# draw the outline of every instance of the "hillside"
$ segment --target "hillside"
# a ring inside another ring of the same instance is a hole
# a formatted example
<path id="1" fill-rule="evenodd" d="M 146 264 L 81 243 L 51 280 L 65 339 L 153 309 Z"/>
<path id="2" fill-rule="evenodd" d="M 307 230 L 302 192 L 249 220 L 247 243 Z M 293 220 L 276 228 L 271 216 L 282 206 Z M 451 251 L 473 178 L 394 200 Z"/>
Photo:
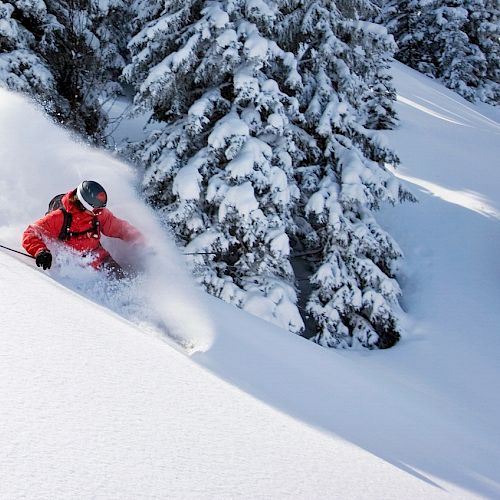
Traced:
<path id="1" fill-rule="evenodd" d="M 154 217 L 135 194 L 136 179 L 130 169 L 112 157 L 78 144 L 19 97 L 0 90 L 0 241 L 17 249 L 22 228 L 44 212 L 50 196 L 74 186 L 81 177 L 96 177 L 109 187 L 111 209 L 146 231 L 156 254 L 147 263 L 144 281 L 118 290 L 105 289 L 94 275 L 60 266 L 45 274 L 23 257 L 0 252 L 1 351 L 0 376 L 0 498 L 449 498 L 498 497 L 500 493 L 500 398 L 498 390 L 500 344 L 498 303 L 500 265 L 497 258 L 500 207 L 498 161 L 500 154 L 500 121 L 495 109 L 471 105 L 437 84 L 400 65 L 394 65 L 401 128 L 386 135 L 403 160 L 398 173 L 419 199 L 419 203 L 384 209 L 381 219 L 400 243 L 407 257 L 401 272 L 407 316 L 407 335 L 395 348 L 385 351 L 363 352 L 326 350 L 196 291 L 182 265 L 182 258 L 162 233 Z M 158 320 L 192 348 L 183 350 L 156 327 Z M 116 256 L 126 255 L 126 248 L 113 246 Z"/>

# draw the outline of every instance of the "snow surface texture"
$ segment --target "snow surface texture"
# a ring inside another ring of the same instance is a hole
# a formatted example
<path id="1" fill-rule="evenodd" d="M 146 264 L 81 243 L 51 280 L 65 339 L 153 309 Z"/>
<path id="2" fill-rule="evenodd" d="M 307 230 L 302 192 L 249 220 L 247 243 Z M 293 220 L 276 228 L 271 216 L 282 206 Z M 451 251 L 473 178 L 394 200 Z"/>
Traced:
<path id="1" fill-rule="evenodd" d="M 4 252 L 0 253 L 0 498 L 348 498 L 500 498 L 500 397 L 498 389 L 500 351 L 498 298 L 500 290 L 498 251 L 500 198 L 498 114 L 486 106 L 472 106 L 437 84 L 400 65 L 394 65 L 402 127 L 389 135 L 404 162 L 400 171 L 421 201 L 385 211 L 382 218 L 408 254 L 404 282 L 409 334 L 392 350 L 368 352 L 327 350 L 210 297 L 195 299 L 185 319 L 213 332 L 211 347 L 187 357 L 113 312 L 73 292 L 46 274 Z M 45 199 L 77 181 L 76 164 L 91 168 L 96 161 L 123 169 L 115 160 L 75 144 L 15 97 L 3 92 L 0 96 L 0 152 L 3 159 L 0 196 L 0 239 L 16 246 L 22 226 L 44 210 Z M 125 171 L 125 178 L 96 169 L 102 182 L 109 181 L 112 209 L 144 229 L 141 205 L 135 200 Z M 178 263 L 179 259 L 166 241 L 154 247 Z M 177 271 L 173 265 L 162 271 L 165 276 Z M 158 302 L 169 303 L 157 288 Z"/>
<path id="2" fill-rule="evenodd" d="M 19 97 L 0 89 L 0 240 L 3 244 L 19 250 L 22 232 L 28 224 L 42 216 L 46 212 L 48 203 L 55 194 L 68 192 L 86 178 L 100 182 L 108 191 L 109 207 L 116 216 L 128 220 L 139 228 L 147 240 L 147 248 L 132 248 L 119 240 L 103 237 L 103 244 L 121 264 L 137 267 L 139 260 L 144 272 L 140 279 L 112 288 L 103 284 L 102 276 L 87 267 L 75 266 L 76 257 L 54 247 L 55 263 L 49 274 L 99 303 L 104 303 L 134 322 L 166 326 L 169 333 L 194 350 L 205 350 L 211 345 L 213 333 L 207 318 L 203 316 L 203 295 L 194 286 L 180 256 L 151 212 L 139 198 L 134 189 L 136 182 L 132 168 L 109 155 L 72 140 L 68 134 L 50 122 L 40 111 Z M 196 317 L 189 313 L 194 307 L 199 312 Z"/>

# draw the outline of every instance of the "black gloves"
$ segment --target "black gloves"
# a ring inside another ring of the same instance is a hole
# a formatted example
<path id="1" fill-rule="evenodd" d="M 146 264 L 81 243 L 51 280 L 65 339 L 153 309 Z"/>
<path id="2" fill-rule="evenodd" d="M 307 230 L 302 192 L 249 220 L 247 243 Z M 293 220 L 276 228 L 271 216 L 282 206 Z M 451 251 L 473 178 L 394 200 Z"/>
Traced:
<path id="1" fill-rule="evenodd" d="M 52 257 L 51 252 L 47 249 L 43 249 L 45 250 L 40 250 L 36 255 L 35 257 L 36 261 L 36 265 L 43 268 L 44 270 L 49 269 L 50 269 L 52 262 Z"/>

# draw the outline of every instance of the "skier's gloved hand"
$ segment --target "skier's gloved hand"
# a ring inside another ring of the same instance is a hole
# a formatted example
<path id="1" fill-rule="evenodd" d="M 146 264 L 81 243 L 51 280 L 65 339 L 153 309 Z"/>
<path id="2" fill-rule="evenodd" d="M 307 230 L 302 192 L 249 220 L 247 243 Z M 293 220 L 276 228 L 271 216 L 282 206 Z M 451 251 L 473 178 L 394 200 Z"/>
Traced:
<path id="1" fill-rule="evenodd" d="M 51 252 L 47 249 L 43 249 L 38 252 L 35 257 L 37 267 L 41 267 L 45 270 L 50 269 L 52 262 L 52 257 Z"/>

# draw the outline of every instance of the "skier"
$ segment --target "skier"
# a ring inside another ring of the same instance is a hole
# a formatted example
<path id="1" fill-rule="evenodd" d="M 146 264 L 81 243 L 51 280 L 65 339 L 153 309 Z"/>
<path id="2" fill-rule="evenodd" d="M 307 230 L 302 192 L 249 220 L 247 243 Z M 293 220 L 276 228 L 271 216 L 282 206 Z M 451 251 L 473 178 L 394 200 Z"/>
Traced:
<path id="1" fill-rule="evenodd" d="M 52 255 L 45 242 L 58 240 L 85 256 L 91 256 L 90 265 L 96 269 L 104 270 L 113 277 L 122 278 L 126 275 L 122 268 L 101 244 L 100 239 L 101 233 L 107 236 L 124 240 L 128 242 L 143 244 L 144 239 L 141 233 L 129 223 L 114 216 L 112 212 L 106 208 L 107 200 L 107 193 L 100 184 L 94 181 L 82 181 L 77 188 L 65 194 L 54 198 L 49 206 L 49 212 L 43 217 L 27 227 L 23 234 L 22 243 L 27 252 L 35 258 L 37 266 L 45 270 L 50 268 L 52 264 Z M 57 209 L 53 207 L 55 201 Z"/>

